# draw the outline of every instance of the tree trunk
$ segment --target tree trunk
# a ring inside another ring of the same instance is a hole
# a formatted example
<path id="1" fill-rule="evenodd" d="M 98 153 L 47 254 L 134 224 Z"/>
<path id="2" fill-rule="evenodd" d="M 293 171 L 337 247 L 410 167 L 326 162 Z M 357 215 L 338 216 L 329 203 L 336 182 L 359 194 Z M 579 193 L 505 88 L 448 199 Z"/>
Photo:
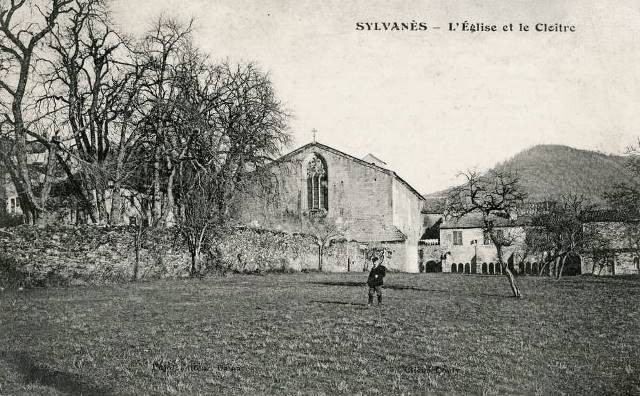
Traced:
<path id="1" fill-rule="evenodd" d="M 549 263 L 547 262 L 542 262 L 542 265 L 540 266 L 538 276 L 542 276 Z"/>
<path id="2" fill-rule="evenodd" d="M 140 221 L 136 228 L 135 239 L 135 259 L 132 280 L 135 281 L 137 280 L 139 268 L 139 257 L 141 241 L 143 233 L 143 225 Z"/>
<path id="3" fill-rule="evenodd" d="M 96 198 L 98 215 L 100 224 L 105 224 L 109 222 L 108 213 L 106 207 L 106 198 L 105 189 L 101 187 L 97 187 L 96 192 Z"/>
<path id="4" fill-rule="evenodd" d="M 514 297 L 520 299 L 522 296 L 516 281 L 515 277 L 508 267 L 508 265 L 504 265 L 503 267 L 503 271 L 507 277 L 509 281 L 512 292 Z"/>
<path id="5" fill-rule="evenodd" d="M 502 272 L 508 278 L 513 295 L 513 297 L 520 299 L 522 296 L 518 286 L 514 275 L 509 268 L 509 266 L 503 262 L 503 257 L 502 246 L 496 242 L 497 260 L 499 265 L 501 266 Z"/>
<path id="6" fill-rule="evenodd" d="M 173 192 L 173 188 L 175 176 L 176 171 L 172 163 L 170 158 L 167 158 L 167 165 L 169 172 L 169 176 L 167 180 L 167 187 L 166 200 L 162 208 L 163 212 L 163 223 L 165 227 L 169 227 L 173 225 L 174 221 L 174 210 L 175 202 Z"/>
<path id="7" fill-rule="evenodd" d="M 554 277 L 558 277 L 558 271 L 560 264 L 560 263 L 562 256 L 559 256 L 554 259 L 552 268 L 551 275 Z"/>
<path id="8" fill-rule="evenodd" d="M 559 260 L 559 268 L 556 275 L 556 279 L 560 279 L 562 275 L 562 274 L 568 254 L 564 254 Z"/>
<path id="9" fill-rule="evenodd" d="M 47 162 L 44 183 L 40 195 L 40 205 L 45 210 L 47 201 L 48 201 L 52 185 L 52 181 L 55 176 L 54 174 L 55 170 L 56 160 L 56 150 L 57 146 L 55 144 L 51 144 L 48 148 Z M 41 218 L 45 218 L 42 215 Z"/>
<path id="10" fill-rule="evenodd" d="M 26 184 L 21 177 L 21 174 L 16 164 L 14 164 L 11 158 L 7 157 L 4 153 L 0 153 L 6 168 L 15 187 L 23 213 L 25 225 L 35 225 L 39 216 L 39 212 L 33 200 L 30 199 L 25 189 Z"/>
<path id="11" fill-rule="evenodd" d="M 197 261 L 199 254 L 199 249 L 194 249 L 191 254 L 191 260 L 190 277 L 196 277 Z"/>
<path id="12" fill-rule="evenodd" d="M 319 243 L 318 248 L 318 270 L 321 271 L 322 271 L 323 267 L 322 269 L 322 247 Z"/>
<path id="13" fill-rule="evenodd" d="M 155 147 L 155 156 L 153 165 L 152 194 L 153 203 L 152 204 L 152 218 L 155 225 L 157 222 L 161 217 L 161 196 L 160 173 L 160 158 L 159 147 Z"/>
<path id="14" fill-rule="evenodd" d="M 114 225 L 118 225 L 122 224 L 122 205 L 121 184 L 118 180 L 118 176 L 116 176 L 116 181 L 113 186 L 111 202 L 111 209 L 109 217 L 109 224 Z"/>

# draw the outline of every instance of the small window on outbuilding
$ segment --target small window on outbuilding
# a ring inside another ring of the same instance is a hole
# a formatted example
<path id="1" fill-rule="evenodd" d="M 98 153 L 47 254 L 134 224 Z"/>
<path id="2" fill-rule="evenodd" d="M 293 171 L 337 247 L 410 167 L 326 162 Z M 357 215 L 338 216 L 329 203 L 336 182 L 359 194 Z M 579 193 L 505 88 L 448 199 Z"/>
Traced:
<path id="1" fill-rule="evenodd" d="M 453 231 L 453 245 L 463 245 L 462 235 L 462 231 Z"/>

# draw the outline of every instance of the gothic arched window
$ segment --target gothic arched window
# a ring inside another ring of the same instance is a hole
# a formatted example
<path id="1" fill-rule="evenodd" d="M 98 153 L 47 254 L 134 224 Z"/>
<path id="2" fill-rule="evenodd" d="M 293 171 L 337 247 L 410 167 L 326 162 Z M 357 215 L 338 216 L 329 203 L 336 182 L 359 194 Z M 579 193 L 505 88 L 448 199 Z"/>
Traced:
<path id="1" fill-rule="evenodd" d="M 323 209 L 328 211 L 328 183 L 327 168 L 323 159 L 316 155 L 309 161 L 306 169 L 307 183 L 307 206 L 310 211 Z"/>

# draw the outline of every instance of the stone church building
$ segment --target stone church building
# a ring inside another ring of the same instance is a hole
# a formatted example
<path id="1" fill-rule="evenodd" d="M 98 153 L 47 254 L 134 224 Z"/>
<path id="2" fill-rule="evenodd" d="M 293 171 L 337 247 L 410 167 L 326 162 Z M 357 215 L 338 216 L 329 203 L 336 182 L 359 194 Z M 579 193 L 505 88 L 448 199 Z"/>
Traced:
<path id="1" fill-rule="evenodd" d="M 418 272 L 418 242 L 425 228 L 422 211 L 424 197 L 378 158 L 370 154 L 360 159 L 320 143 L 314 142 L 296 149 L 270 164 L 267 177 L 252 181 L 252 185 L 238 202 L 237 215 L 242 225 L 259 228 L 296 233 L 309 232 L 310 221 L 320 219 L 324 225 L 330 225 L 340 232 L 333 239 L 344 245 L 341 260 L 327 270 L 361 270 L 366 267 L 368 258 L 364 252 L 379 248 L 385 258 L 384 264 L 391 269 L 408 272 Z"/>

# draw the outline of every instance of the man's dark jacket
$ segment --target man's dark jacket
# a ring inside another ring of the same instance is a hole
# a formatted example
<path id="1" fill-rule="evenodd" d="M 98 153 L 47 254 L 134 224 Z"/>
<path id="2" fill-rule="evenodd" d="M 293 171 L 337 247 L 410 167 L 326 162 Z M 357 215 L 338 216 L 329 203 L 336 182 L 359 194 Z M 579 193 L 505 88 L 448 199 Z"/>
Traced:
<path id="1" fill-rule="evenodd" d="M 372 268 L 368 277 L 367 283 L 369 287 L 382 286 L 383 284 L 383 279 L 386 274 L 386 267 L 382 265 L 378 265 L 377 267 Z M 374 275 L 378 275 L 377 277 Z"/>

